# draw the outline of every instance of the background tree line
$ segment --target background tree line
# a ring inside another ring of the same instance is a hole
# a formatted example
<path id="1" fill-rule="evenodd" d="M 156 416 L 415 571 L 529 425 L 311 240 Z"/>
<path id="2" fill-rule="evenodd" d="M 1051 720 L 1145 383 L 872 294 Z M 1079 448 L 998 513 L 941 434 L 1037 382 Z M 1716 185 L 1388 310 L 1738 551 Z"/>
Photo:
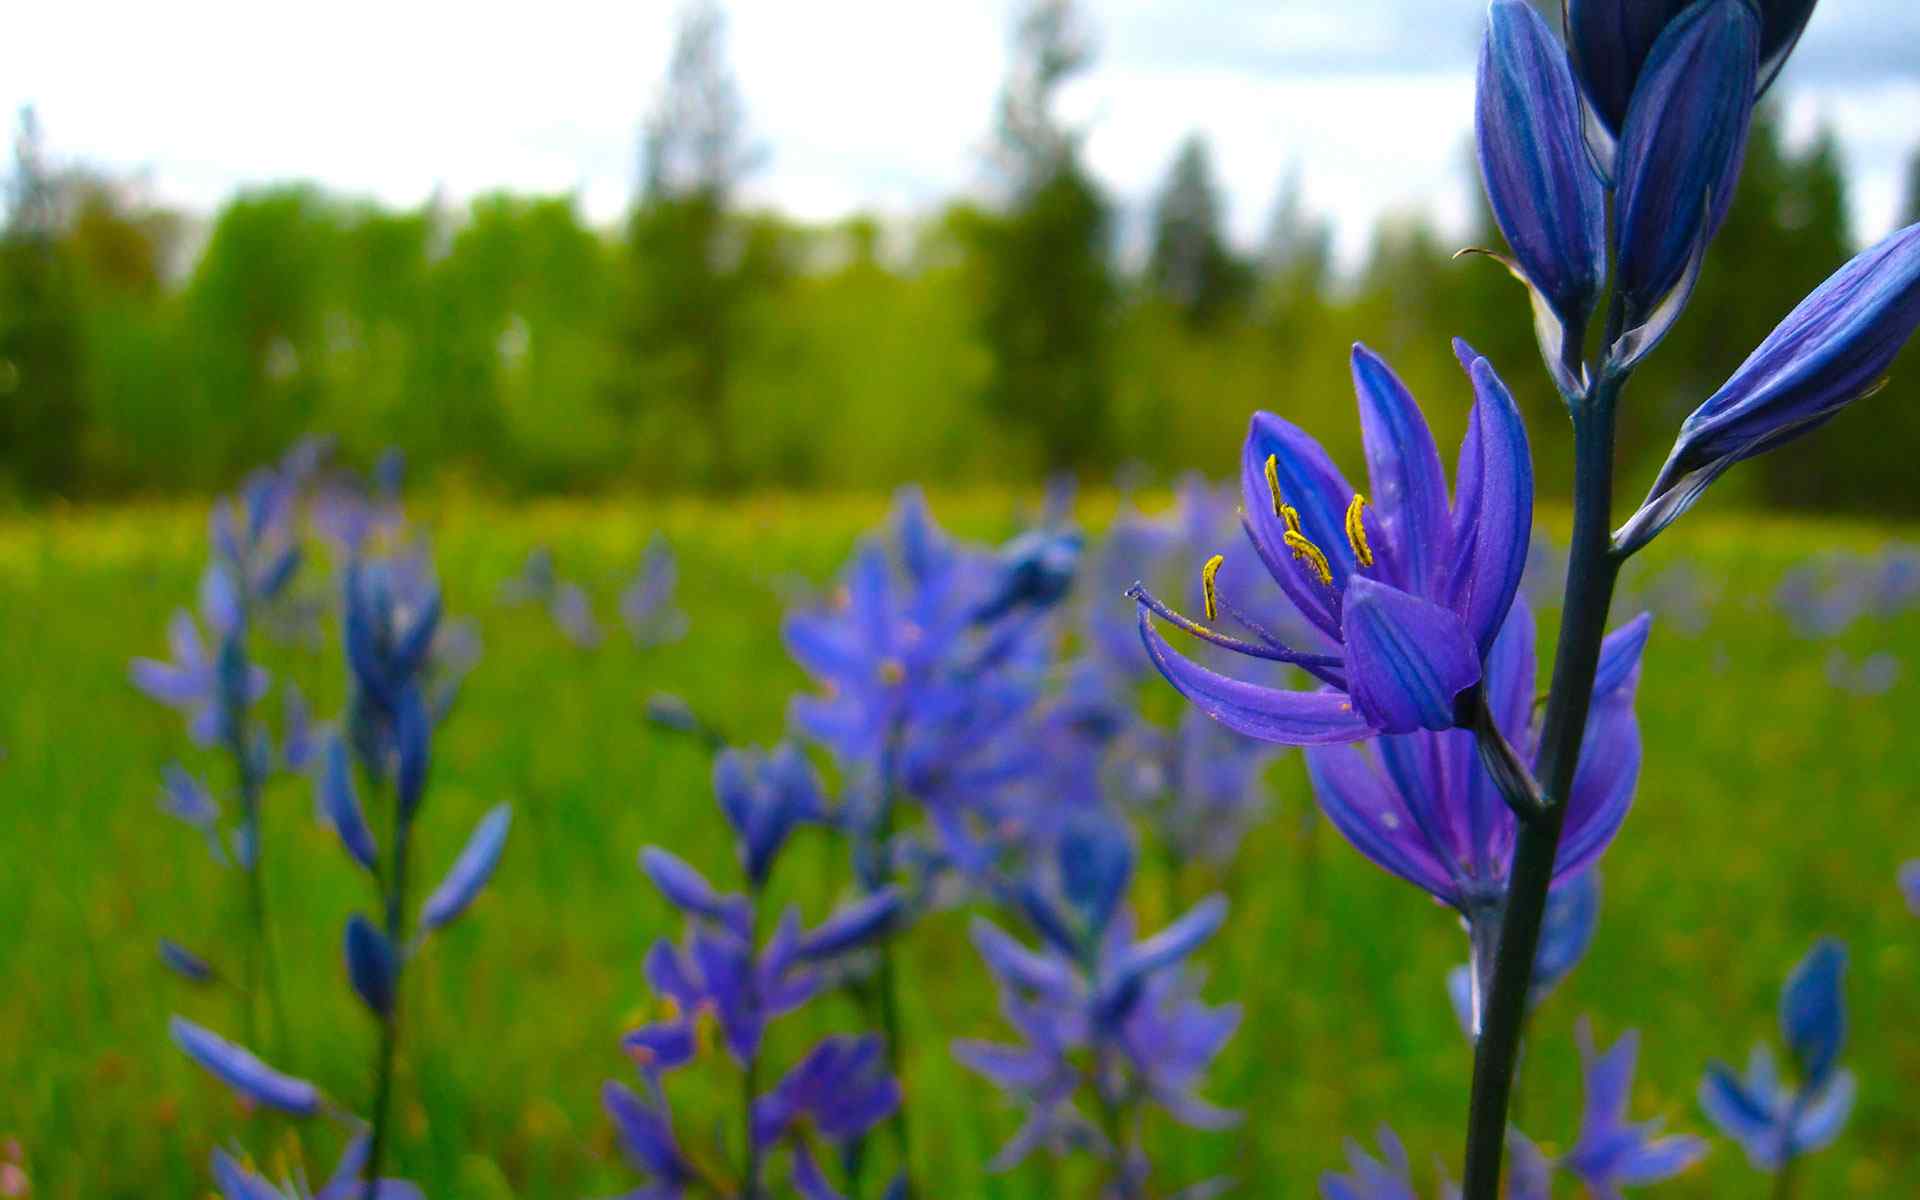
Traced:
<path id="1" fill-rule="evenodd" d="M 189 260 L 191 224 L 126 181 L 52 163 L 32 114 L 22 114 L 0 243 L 0 496 L 76 498 L 217 488 L 306 432 L 335 433 L 350 454 L 398 443 L 422 471 L 498 490 L 887 487 L 901 480 L 1017 482 L 1057 469 L 1100 480 L 1134 464 L 1155 475 L 1230 469 L 1250 409 L 1279 409 L 1359 462 L 1344 346 L 1363 339 L 1394 361 L 1446 437 L 1460 435 L 1468 402 L 1448 341 L 1461 334 L 1500 365 L 1530 411 L 1542 470 L 1567 462 L 1566 427 L 1535 360 L 1523 296 L 1496 267 L 1451 258 L 1456 247 L 1415 216 L 1381 226 L 1359 271 L 1335 273 L 1327 224 L 1303 208 L 1296 178 L 1283 183 L 1264 245 L 1249 255 L 1230 244 L 1207 144 L 1197 133 L 1180 147 L 1153 201 L 1144 263 L 1122 266 L 1114 205 L 1083 165 L 1082 134 L 1057 116 L 1057 89 L 1091 62 L 1095 38 L 1069 0 L 1035 0 L 1017 22 L 986 192 L 904 228 L 863 217 L 815 227 L 742 206 L 738 190 L 761 157 L 726 59 L 724 22 L 710 2 L 688 8 L 660 99 L 643 124 L 636 202 L 620 230 L 588 227 L 570 197 L 495 196 L 398 212 L 295 184 L 239 194 L 216 215 Z M 1629 486 L 1652 472 L 1677 423 L 1853 245 L 1837 149 L 1827 137 L 1790 153 L 1770 112 L 1756 126 L 1740 193 L 1687 319 L 1636 381 L 1621 430 Z M 1745 477 L 1753 502 L 1920 512 L 1901 448 L 1920 442 L 1920 363 L 1910 358 L 1883 396 Z M 1920 155 L 1916 155 L 1905 220 L 1920 220 Z M 1474 242 L 1498 239 L 1483 213 Z"/>

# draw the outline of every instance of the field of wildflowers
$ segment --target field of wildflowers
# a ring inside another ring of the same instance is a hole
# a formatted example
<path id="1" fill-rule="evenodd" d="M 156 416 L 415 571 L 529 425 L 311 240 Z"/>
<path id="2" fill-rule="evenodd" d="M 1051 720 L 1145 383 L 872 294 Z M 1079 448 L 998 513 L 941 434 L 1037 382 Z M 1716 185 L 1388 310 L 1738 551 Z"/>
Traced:
<path id="1" fill-rule="evenodd" d="M 608 1078 L 639 1087 L 620 1039 L 664 1014 L 645 977 L 647 948 L 681 921 L 636 865 L 642 845 L 666 845 L 730 891 L 741 885 L 703 744 L 648 719 L 655 693 L 676 694 L 744 745 L 778 741 L 792 696 L 813 690 L 780 641 L 782 615 L 831 584 L 859 536 L 886 521 L 887 498 L 749 505 L 552 504 L 506 510 L 450 496 L 419 497 L 414 518 L 432 533 L 448 614 L 468 619 L 481 650 L 440 744 L 418 852 L 430 887 L 486 811 L 511 801 L 515 823 L 495 878 L 469 914 L 430 944 L 405 986 L 416 1039 L 402 1055 L 394 1168 L 435 1196 L 606 1195 L 634 1186 L 599 1098 Z M 1908 746 L 1920 629 L 1912 614 L 1913 530 L 1719 518 L 1706 513 L 1629 568 L 1623 602 L 1655 613 L 1639 701 L 1647 781 L 1606 861 L 1597 929 L 1584 957 L 1536 1011 L 1518 1109 L 1524 1129 L 1552 1153 L 1574 1145 L 1582 1096 L 1577 1021 L 1588 1017 L 1599 1049 L 1640 1030 L 1629 1115 L 1710 1139 L 1710 1153 L 1659 1195 L 1752 1195 L 1766 1183 L 1699 1109 L 1697 1092 L 1710 1059 L 1744 1070 L 1754 1044 L 1779 1045 L 1775 1009 L 1786 971 L 1824 935 L 1847 940 L 1848 1048 L 1859 1098 L 1838 1144 L 1802 1164 L 1804 1195 L 1899 1195 L 1920 1184 L 1920 1129 L 1905 1098 L 1920 1069 L 1920 1036 L 1907 1016 L 1920 985 L 1920 922 L 1896 891 L 1916 775 Z M 77 513 L 0 529 L 0 612 L 11 629 L 8 678 L 40 681 L 0 696 L 8 845 L 36 848 L 0 890 L 8 989 L 0 1003 L 7 1078 L 0 1123 L 36 1196 L 199 1195 L 215 1145 L 290 1166 L 297 1143 L 316 1185 L 333 1166 L 345 1132 L 244 1109 L 166 1041 L 171 1013 L 238 1035 L 232 997 L 181 982 L 157 957 L 157 938 L 188 938 L 203 953 L 232 944 L 245 925 L 243 897 L 194 832 L 160 812 L 163 766 L 176 760 L 227 787 L 217 755 L 186 745 L 179 721 L 128 685 L 127 661 L 163 646 L 167 613 L 194 592 L 207 555 L 204 513 L 182 509 Z M 1254 767 L 1265 802 L 1244 828 L 1204 815 L 1191 831 L 1152 817 L 1131 896 L 1142 932 L 1156 931 L 1216 889 L 1233 901 L 1225 922 L 1198 955 L 1208 1005 L 1238 1004 L 1242 1018 L 1198 1092 L 1243 1119 L 1223 1132 L 1187 1132 L 1157 1117 L 1145 1129 L 1157 1175 L 1177 1184 L 1230 1174 L 1252 1195 L 1311 1196 L 1319 1173 L 1344 1166 L 1340 1143 L 1390 1121 L 1423 1183 L 1454 1157 L 1471 1052 L 1448 1001 L 1447 976 L 1468 950 L 1456 919 L 1358 857 L 1314 813 L 1301 756 L 1285 751 Z M 1013 1042 L 963 911 L 937 912 L 899 945 L 910 1120 L 918 1169 L 946 1195 L 1043 1196 L 1090 1189 L 1096 1169 L 1039 1155 L 998 1175 L 987 1166 L 1021 1125 L 1022 1110 L 952 1056 L 953 1041 Z M 265 845 L 295 1070 L 343 1101 L 369 1096 L 377 1027 L 350 997 L 340 940 L 347 915 L 367 907 L 365 876 L 316 817 L 313 785 L 278 774 L 265 790 Z M 819 829 L 798 830 L 768 884 L 813 924 L 855 891 L 846 852 Z M 642 648 L 626 634 L 617 607 L 656 535 L 673 548 L 685 637 Z M 536 546 L 584 593 L 604 639 L 584 649 L 543 609 L 500 601 Z M 276 683 L 298 681 L 316 713 L 337 712 L 346 695 L 331 625 L 322 641 L 268 639 L 262 656 Z M 708 1033 L 705 1060 L 670 1080 L 689 1143 L 707 1143 L 740 1085 Z M 855 1002 L 823 996 L 769 1030 L 776 1080 L 820 1036 L 868 1029 Z M 958 537 L 1002 542 L 1041 496 L 936 495 L 930 507 Z M 1117 512 L 1112 496 L 1088 495 L 1076 508 L 1098 544 Z M 1146 686 L 1142 711 L 1168 729 L 1183 717 L 1164 687 Z M 1558 614 L 1529 579 L 1547 639 Z M 1547 536 L 1564 539 L 1565 514 L 1545 512 Z M 1175 498 L 1155 494 L 1137 507 L 1169 514 Z"/>
<path id="2" fill-rule="evenodd" d="M 1615 514 L 1616 418 L 1634 372 L 1683 315 L 1738 176 L 1752 112 L 1812 11 L 1808 2 L 1569 7 L 1566 44 L 1523 0 L 1494 0 L 1480 60 L 1475 133 L 1489 204 L 1531 303 L 1541 359 L 1571 420 L 1575 468 L 1564 532 L 1538 519 L 1528 422 L 1492 361 L 1456 339 L 1469 419 L 1450 473 L 1419 403 L 1381 355 L 1351 348 L 1367 490 L 1284 415 L 1253 413 L 1232 483 L 1188 479 L 1165 506 L 1125 492 L 1086 512 L 1068 483 L 956 535 L 915 487 L 859 521 L 822 509 L 582 515 L 538 534 L 513 514 L 411 510 L 397 450 L 364 472 L 309 437 L 216 503 L 199 537 L 153 518 L 26 524 L 8 542 L 18 679 L 1 734 L 29 804 L 10 809 L 36 861 L 13 896 L 23 1141 L 6 1142 L 8 1193 L 118 1193 L 207 1170 L 225 1200 L 630 1191 L 651 1200 L 991 1194 L 1002 1188 L 1136 1200 L 1317 1188 L 1325 1200 L 1403 1200 L 1435 1194 L 1549 1200 L 1558 1185 L 1604 1198 L 1639 1185 L 1795 1194 L 1911 1192 L 1918 1167 L 1905 1103 L 1920 859 L 1907 859 L 1901 637 L 1920 598 L 1920 552 L 1861 530 L 1679 524 L 1727 470 L 1788 445 L 1871 393 L 1920 321 L 1920 225 L 1837 266 L 1687 419 L 1639 508 Z M 161 657 L 142 653 L 139 595 L 175 596 Z"/>

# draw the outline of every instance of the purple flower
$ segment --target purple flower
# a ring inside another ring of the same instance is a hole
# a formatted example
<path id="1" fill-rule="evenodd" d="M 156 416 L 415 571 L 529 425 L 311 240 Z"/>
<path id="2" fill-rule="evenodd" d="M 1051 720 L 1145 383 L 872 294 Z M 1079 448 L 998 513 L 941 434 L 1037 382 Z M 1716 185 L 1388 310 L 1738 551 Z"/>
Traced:
<path id="1" fill-rule="evenodd" d="M 175 612 L 167 630 L 171 661 L 135 658 L 130 669 L 133 684 L 149 696 L 189 715 L 189 732 L 197 744 L 209 745 L 234 737 L 240 710 L 265 696 L 270 682 L 266 671 L 246 662 L 238 647 L 239 617 L 230 602 L 226 571 L 218 565 L 209 568 L 203 580 L 202 610 L 217 641 L 215 652 L 209 655 L 193 616 L 184 609 Z"/>
<path id="2" fill-rule="evenodd" d="M 1755 1046 L 1744 1078 L 1720 1062 L 1710 1063 L 1699 1094 L 1702 1107 L 1720 1130 L 1740 1143 L 1756 1168 L 1780 1172 L 1791 1159 L 1824 1147 L 1837 1137 L 1851 1112 L 1856 1089 L 1852 1073 L 1835 1065 L 1844 1039 L 1845 1022 L 1841 978 L 1845 964 L 1845 949 L 1839 942 L 1825 938 L 1795 967 L 1783 991 L 1780 1018 L 1784 1038 L 1800 1069 L 1800 1084 L 1792 1089 L 1782 1084 L 1766 1046 Z"/>
<path id="3" fill-rule="evenodd" d="M 635 643 L 643 647 L 665 644 L 684 636 L 687 626 L 687 616 L 674 603 L 677 570 L 671 550 L 664 538 L 656 534 L 647 547 L 637 574 L 620 595 L 619 608 L 622 619 Z"/>
<path id="4" fill-rule="evenodd" d="M 350 918 L 345 931 L 344 952 L 350 981 L 356 993 L 374 1015 L 384 1020 L 392 1016 L 399 967 L 394 949 L 384 934 L 357 912 Z"/>
<path id="5" fill-rule="evenodd" d="M 1580 100 L 1564 52 L 1541 16 L 1523 0 L 1495 0 L 1480 58 L 1476 118 L 1478 156 L 1492 212 L 1515 256 L 1510 267 L 1534 296 L 1542 354 L 1566 395 L 1578 395 L 1586 383 L 1579 363 L 1584 330 L 1606 277 L 1606 195 L 1583 142 Z"/>
<path id="6" fill-rule="evenodd" d="M 646 1103 L 624 1085 L 609 1081 L 602 1089 L 603 1106 L 614 1124 L 622 1149 L 634 1167 L 653 1178 L 652 1185 L 630 1195 L 632 1200 L 679 1200 L 694 1179 L 693 1168 L 678 1147 L 664 1097 L 657 1097 L 654 1104 Z"/>
<path id="7" fill-rule="evenodd" d="M 552 618 L 565 637 L 577 648 L 586 649 L 596 648 L 602 640 L 602 631 L 592 613 L 591 602 L 585 592 L 578 584 L 569 581 L 560 583 L 556 588 L 550 606 Z"/>
<path id="8" fill-rule="evenodd" d="M 1606 1053 L 1596 1055 L 1590 1022 L 1583 1018 L 1575 1028 L 1583 1065 L 1585 1103 L 1578 1139 L 1572 1149 L 1558 1161 L 1561 1167 L 1578 1177 L 1596 1200 L 1618 1200 L 1622 1185 L 1654 1183 L 1673 1178 L 1699 1161 L 1708 1149 L 1706 1141 L 1696 1136 L 1659 1136 L 1662 1123 L 1657 1120 L 1635 1124 L 1626 1120 L 1638 1042 L 1637 1031 L 1628 1031 Z"/>
<path id="9" fill-rule="evenodd" d="M 315 1085 L 280 1072 L 263 1062 L 248 1051 L 179 1016 L 173 1016 L 168 1023 L 172 1039 L 188 1056 L 238 1094 L 253 1102 L 297 1116 L 311 1116 L 320 1112 L 326 1101 Z"/>
<path id="10" fill-rule="evenodd" d="M 1482 763 L 1471 731 L 1455 730 L 1383 737 L 1363 746 L 1313 747 L 1306 752 L 1310 776 L 1323 813 L 1358 850 L 1386 870 L 1426 890 L 1467 917 L 1474 934 L 1476 967 L 1489 971 L 1518 824 Z M 1604 642 L 1578 770 L 1572 787 L 1556 867 L 1556 880 L 1570 881 L 1597 860 L 1626 817 L 1637 778 L 1641 749 L 1633 696 L 1651 620 L 1644 615 L 1610 635 Z M 1487 664 L 1486 696 L 1498 728 L 1524 760 L 1531 763 L 1539 747 L 1533 700 L 1536 675 L 1533 616 L 1524 603 L 1514 603 Z"/>
<path id="11" fill-rule="evenodd" d="M 161 960 L 174 972 L 192 983 L 205 984 L 215 981 L 218 977 L 213 967 L 203 958 L 170 939 L 161 938 L 158 943 Z"/>
<path id="12" fill-rule="evenodd" d="M 1156 935 L 1136 942 L 1126 911 L 1117 913 L 1091 950 L 1051 935 L 1043 950 L 1033 951 L 983 919 L 973 923 L 973 940 L 1000 987 L 1002 1012 L 1023 1040 L 1015 1045 L 961 1039 L 952 1045 L 956 1059 L 1022 1100 L 1028 1109 L 1023 1127 L 993 1161 L 994 1170 L 1008 1169 L 1039 1147 L 1060 1153 L 1096 1145 L 1128 1170 L 1134 1169 L 1124 1148 L 1105 1145 L 1078 1108 L 1079 1095 L 1090 1088 L 1109 1105 L 1151 1101 L 1185 1124 L 1215 1130 L 1238 1119 L 1194 1094 L 1201 1077 L 1238 1026 L 1238 1006 L 1211 1007 L 1200 1002 L 1179 966 L 1224 920 L 1225 902 L 1214 896 Z"/>
<path id="13" fill-rule="evenodd" d="M 1460 459 L 1457 497 L 1449 507 L 1446 479 L 1429 430 L 1413 399 L 1383 361 L 1361 346 L 1353 352 L 1354 377 L 1376 506 L 1351 488 L 1316 441 L 1272 413 L 1255 414 L 1243 456 L 1242 489 L 1247 534 L 1267 571 L 1335 653 L 1293 649 L 1243 615 L 1231 613 L 1256 639 L 1248 642 L 1179 616 L 1141 590 L 1140 633 L 1156 666 L 1189 700 L 1231 729 L 1262 740 L 1301 745 L 1351 742 L 1381 734 L 1453 728 L 1461 694 L 1481 681 L 1482 663 L 1512 602 L 1526 558 L 1532 511 L 1532 475 L 1525 431 L 1511 396 L 1485 359 L 1456 344 L 1477 396 Z M 1216 673 L 1174 653 L 1151 624 L 1155 612 L 1203 639 L 1259 659 L 1298 665 L 1327 686 L 1311 693 L 1267 687 Z"/>
<path id="14" fill-rule="evenodd" d="M 713 769 L 714 788 L 722 810 L 738 838 L 743 869 L 755 888 L 765 884 L 775 859 L 793 830 L 802 823 L 821 823 L 827 818 L 818 775 L 798 748 L 784 743 L 769 754 L 729 749 L 718 756 Z"/>
<path id="15" fill-rule="evenodd" d="M 1906 899 L 1907 904 L 1916 916 L 1920 916 L 1920 858 L 1906 862 L 1901 867 L 1898 874 L 1899 886 Z"/>
<path id="16" fill-rule="evenodd" d="M 345 1149 L 332 1175 L 318 1192 L 309 1192 L 303 1179 L 287 1180 L 276 1186 L 243 1162 L 218 1149 L 213 1152 L 211 1173 L 225 1200 L 366 1200 L 368 1195 L 363 1179 L 369 1144 L 368 1137 L 360 1136 L 353 1139 Z M 383 1178 L 375 1182 L 371 1200 L 424 1200 L 424 1193 L 414 1184 L 399 1179 Z"/>
<path id="17" fill-rule="evenodd" d="M 1605 132 L 1617 135 L 1627 118 L 1629 107 L 1649 55 L 1662 32 L 1694 0 L 1571 0 L 1568 11 L 1570 49 L 1593 111 Z M 1755 98 L 1769 87 L 1788 57 L 1812 13 L 1816 0 L 1755 0 L 1761 18 Z"/>
<path id="18" fill-rule="evenodd" d="M 543 545 L 530 549 L 519 574 L 508 579 L 500 587 L 500 603 L 510 606 L 550 603 L 557 584 L 552 551 Z"/>
<path id="19" fill-rule="evenodd" d="M 773 1145 L 802 1119 L 808 1119 L 824 1138 L 839 1147 L 854 1142 L 898 1110 L 901 1098 L 899 1085 L 887 1072 L 882 1043 L 878 1036 L 842 1037 L 825 1038 L 770 1091 L 753 1101 L 751 1123 L 755 1145 L 762 1148 Z"/>
<path id="20" fill-rule="evenodd" d="M 504 803 L 492 809 L 480 820 L 443 880 L 422 906 L 419 925 L 424 932 L 439 929 L 449 924 L 463 913 L 489 881 L 501 857 L 511 822 L 512 811 L 510 805 Z"/>
<path id="21" fill-rule="evenodd" d="M 1641 507 L 1616 536 L 1623 547 L 1638 548 L 1692 506 L 1712 483 L 1733 464 L 1772 449 L 1822 425 L 1853 401 L 1877 390 L 1896 354 L 1920 326 L 1920 224 L 1897 232 L 1851 260 L 1800 303 L 1713 395 L 1686 419 L 1671 454 Z"/>
<path id="22" fill-rule="evenodd" d="M 1322 1200 L 1419 1200 L 1412 1183 L 1410 1164 L 1404 1147 L 1391 1128 L 1383 1123 L 1375 1134 L 1382 1154 L 1378 1160 L 1368 1154 L 1351 1138 L 1346 1143 L 1348 1170 L 1344 1175 L 1329 1170 L 1320 1177 Z M 1511 1161 L 1506 1200 L 1551 1200 L 1551 1168 L 1539 1151 L 1517 1130 L 1510 1130 L 1507 1138 Z M 1459 1187 L 1443 1177 L 1437 1194 L 1445 1200 L 1459 1200 Z"/>

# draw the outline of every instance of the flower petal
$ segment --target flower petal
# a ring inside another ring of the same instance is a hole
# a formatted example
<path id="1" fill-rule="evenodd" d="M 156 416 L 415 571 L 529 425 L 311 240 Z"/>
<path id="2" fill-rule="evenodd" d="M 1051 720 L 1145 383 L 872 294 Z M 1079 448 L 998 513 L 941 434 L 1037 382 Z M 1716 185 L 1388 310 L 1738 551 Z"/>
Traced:
<path id="1" fill-rule="evenodd" d="M 1374 727 L 1387 733 L 1406 733 L 1417 729 L 1442 730 L 1454 727 L 1456 696 L 1481 679 L 1480 657 L 1457 615 L 1437 604 L 1358 575 L 1349 584 L 1344 602 L 1343 627 L 1350 695 L 1355 709 Z"/>
<path id="2" fill-rule="evenodd" d="M 1474 420 L 1481 438 L 1479 453 L 1480 493 L 1472 552 L 1471 580 L 1462 612 L 1466 627 L 1483 657 L 1489 652 L 1506 618 L 1524 571 L 1532 534 L 1534 480 L 1527 432 L 1514 398 L 1486 358 L 1478 358 L 1469 367 L 1476 396 Z"/>
<path id="3" fill-rule="evenodd" d="M 1260 740 L 1289 745 L 1306 745 L 1350 742 L 1373 735 L 1375 731 L 1357 712 L 1346 696 L 1335 691 L 1303 692 L 1259 686 L 1215 673 L 1175 652 L 1153 627 L 1150 616 L 1143 610 L 1139 619 L 1141 639 L 1151 660 L 1164 677 L 1198 708 L 1232 730 Z"/>
<path id="4" fill-rule="evenodd" d="M 1345 535 L 1345 514 L 1354 492 L 1322 447 L 1304 431 L 1272 413 L 1255 412 L 1244 444 L 1241 478 L 1243 517 L 1249 537 L 1271 574 L 1302 614 L 1336 641 L 1341 636 L 1337 595 L 1354 566 Z M 1275 511 L 1275 499 L 1266 474 L 1266 462 L 1272 457 L 1282 501 L 1298 511 L 1303 534 L 1323 551 L 1333 578 L 1329 588 L 1283 543 L 1284 524 Z"/>
<path id="5" fill-rule="evenodd" d="M 1413 397 L 1384 360 L 1358 343 L 1352 349 L 1352 372 L 1375 507 L 1383 525 L 1399 578 L 1396 585 L 1416 595 L 1434 599 L 1441 584 L 1442 565 L 1451 551 L 1447 481 L 1429 427 Z"/>
<path id="6" fill-rule="evenodd" d="M 1542 17 L 1524 0 L 1495 0 L 1480 60 L 1476 115 L 1478 156 L 1491 208 L 1526 280 L 1544 295 L 1563 326 L 1563 343 L 1577 347 L 1606 276 L 1606 198 L 1583 139 L 1581 107 L 1565 53 Z"/>
<path id="7" fill-rule="evenodd" d="M 1848 957 L 1844 945 L 1833 938 L 1822 939 L 1794 969 L 1783 992 L 1780 1018 L 1785 1040 L 1798 1061 L 1809 1089 L 1823 1086 L 1835 1064 L 1845 1036 L 1845 1016 L 1842 978 Z"/>
<path id="8" fill-rule="evenodd" d="M 1622 129 L 1615 211 L 1616 289 L 1626 303 L 1631 326 L 1653 313 L 1685 279 L 1697 247 L 1710 240 L 1723 222 L 1737 183 L 1753 109 L 1761 26 L 1749 0 L 1702 0 L 1670 22 L 1653 45 L 1640 76 Z"/>
<path id="9" fill-rule="evenodd" d="M 1384 869 L 1457 908 L 1461 899 L 1450 872 L 1418 829 L 1400 795 L 1380 771 L 1370 750 L 1364 746 L 1315 746 L 1303 751 L 1315 798 L 1326 817 L 1357 851 Z"/>

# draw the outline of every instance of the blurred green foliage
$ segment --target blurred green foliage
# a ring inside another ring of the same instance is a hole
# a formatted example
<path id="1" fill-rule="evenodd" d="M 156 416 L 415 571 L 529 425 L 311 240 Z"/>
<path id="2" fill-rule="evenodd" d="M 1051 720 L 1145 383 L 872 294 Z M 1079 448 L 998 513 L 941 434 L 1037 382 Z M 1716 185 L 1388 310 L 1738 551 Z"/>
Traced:
<path id="1" fill-rule="evenodd" d="M 735 192 L 756 158 L 711 28 L 690 17 L 674 76 L 643 140 L 642 194 L 621 229 L 591 229 L 570 197 L 494 196 L 397 212 L 294 185 L 244 193 L 220 211 L 197 244 L 188 220 L 148 204 L 131 185 L 49 165 L 32 137 L 22 137 L 0 270 L 0 498 L 87 497 L 214 490 L 306 432 L 334 432 L 355 455 L 398 443 L 422 473 L 500 493 L 872 488 L 909 480 L 1010 485 L 1062 467 L 1099 479 L 1137 462 L 1154 478 L 1231 463 L 1251 409 L 1279 410 L 1358 463 L 1345 346 L 1363 339 L 1395 363 L 1446 438 L 1459 436 L 1468 402 L 1448 341 L 1464 335 L 1503 370 L 1529 414 L 1542 489 L 1565 488 L 1568 425 L 1537 361 L 1523 295 L 1496 266 L 1466 258 L 1416 215 L 1382 225 L 1356 271 L 1331 269 L 1327 233 L 1285 185 L 1261 253 L 1242 257 L 1225 240 L 1204 142 L 1185 143 L 1157 194 L 1138 271 L 1115 243 L 1116 208 L 1080 165 L 1079 136 L 1052 113 L 1052 89 L 1086 60 L 1067 6 L 1043 1 L 1028 14 L 1002 99 L 994 194 L 902 226 L 862 218 L 816 227 L 742 207 Z M 1636 378 L 1623 413 L 1624 490 L 1650 478 L 1680 422 L 1799 299 L 1851 253 L 1843 175 L 1830 138 L 1790 152 L 1768 113 L 1753 135 L 1743 186 L 1687 317 Z M 1886 391 L 1816 434 L 1730 478 L 1713 501 L 1920 512 L 1904 449 L 1920 442 L 1920 374 L 1910 353 Z M 1471 243 L 1498 243 L 1485 214 Z"/>

